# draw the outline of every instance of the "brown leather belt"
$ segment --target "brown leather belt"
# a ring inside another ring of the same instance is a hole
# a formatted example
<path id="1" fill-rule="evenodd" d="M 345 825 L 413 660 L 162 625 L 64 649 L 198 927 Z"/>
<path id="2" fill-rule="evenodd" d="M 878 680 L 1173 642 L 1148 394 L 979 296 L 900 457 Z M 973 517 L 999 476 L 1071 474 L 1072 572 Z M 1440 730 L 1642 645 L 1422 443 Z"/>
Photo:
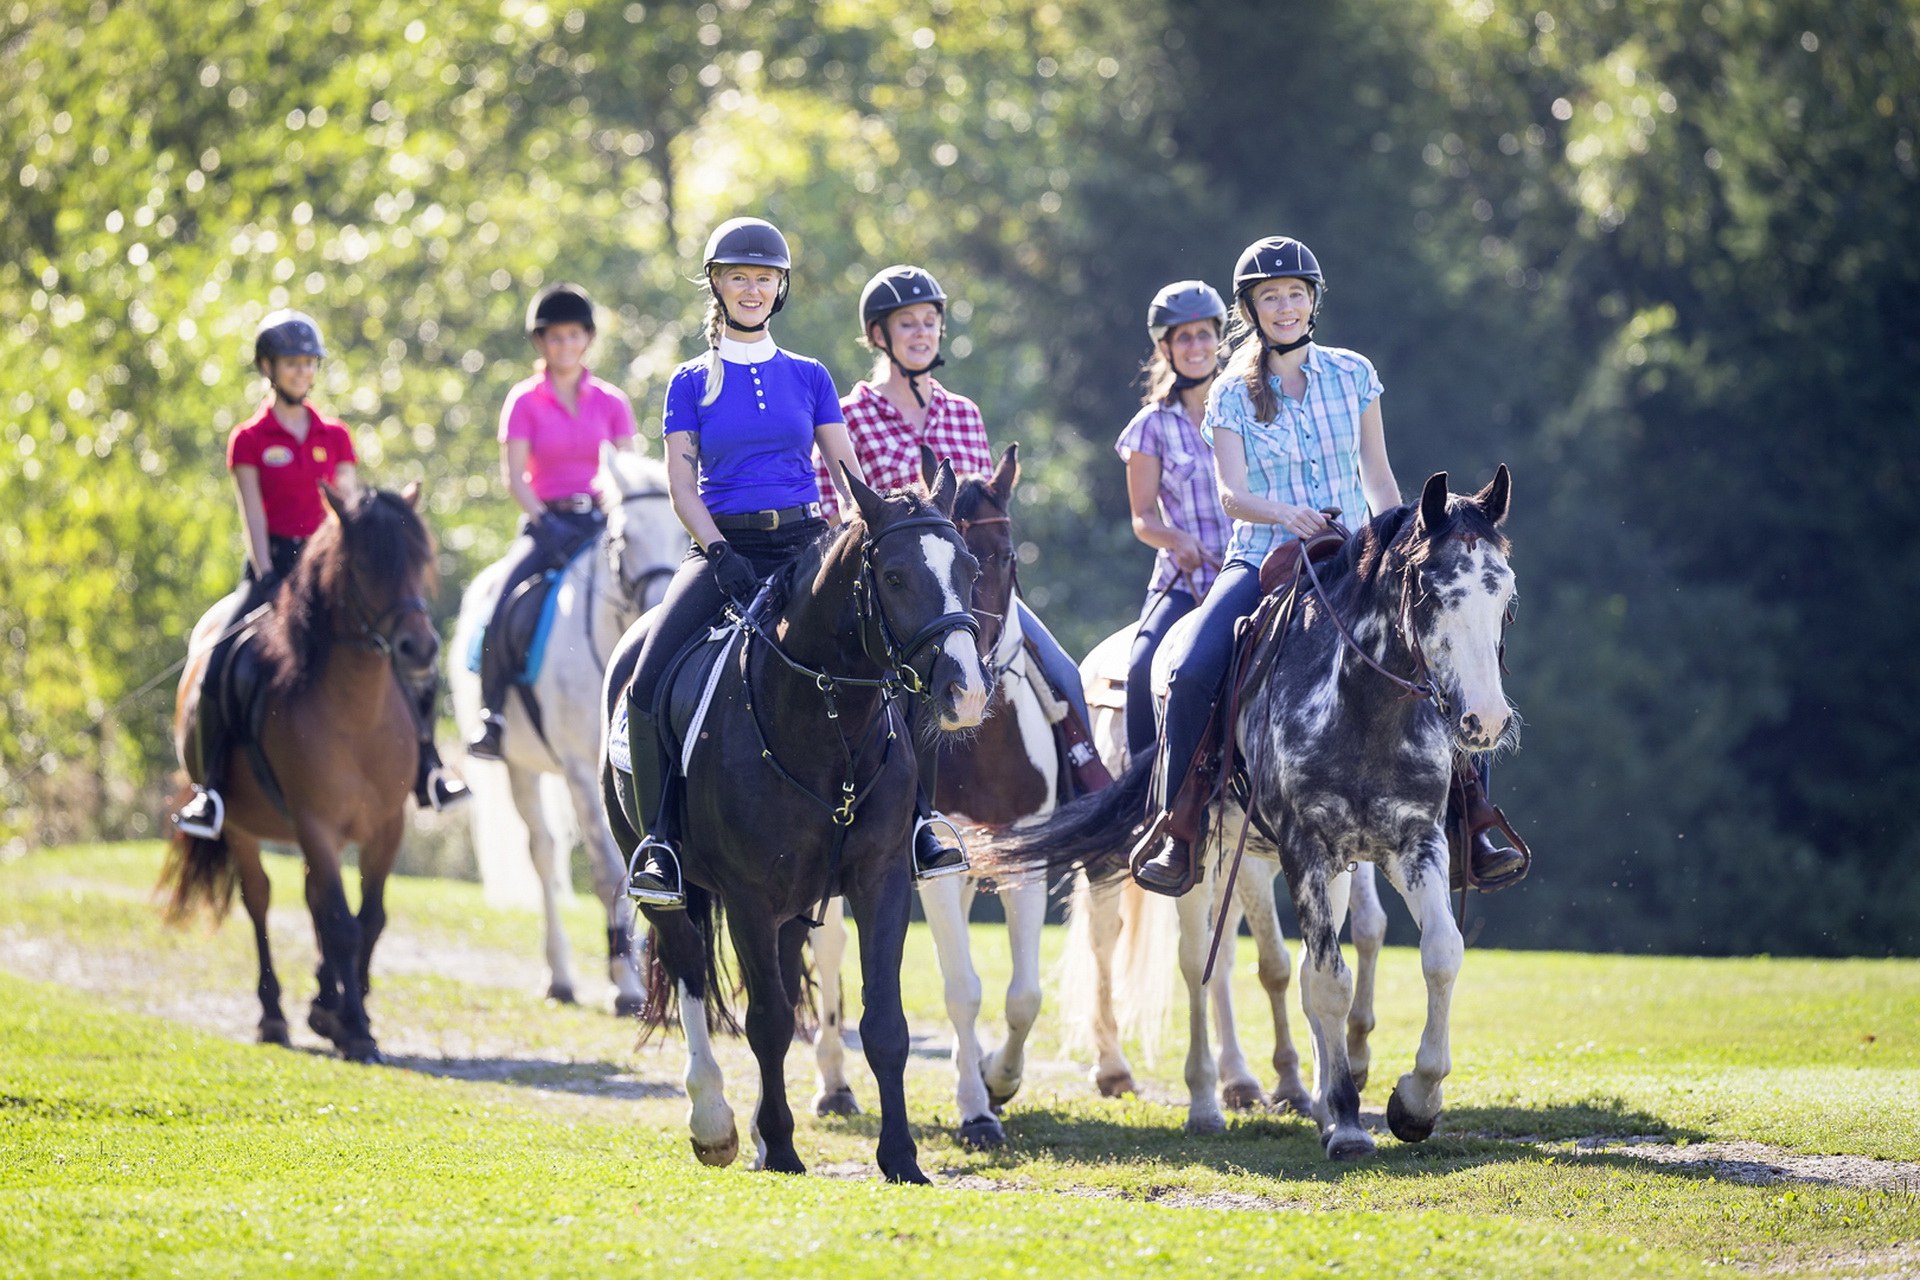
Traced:
<path id="1" fill-rule="evenodd" d="M 717 514 L 712 517 L 715 527 L 723 531 L 749 530 L 770 532 L 802 520 L 821 518 L 822 510 L 819 501 L 780 509 L 766 509 L 750 512 Z"/>

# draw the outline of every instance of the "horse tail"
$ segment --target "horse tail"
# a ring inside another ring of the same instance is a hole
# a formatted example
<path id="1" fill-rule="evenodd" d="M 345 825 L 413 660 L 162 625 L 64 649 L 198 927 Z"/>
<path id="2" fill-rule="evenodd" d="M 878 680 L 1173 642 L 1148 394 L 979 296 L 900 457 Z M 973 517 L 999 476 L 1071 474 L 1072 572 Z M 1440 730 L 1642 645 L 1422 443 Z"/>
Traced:
<path id="1" fill-rule="evenodd" d="M 1178 914 L 1175 900 L 1147 892 L 1129 879 L 1123 883 L 1120 909 L 1121 929 L 1113 963 L 1118 1021 L 1122 1037 L 1137 1040 L 1149 1068 L 1157 1061 L 1161 1038 L 1170 1022 L 1178 967 Z"/>
<path id="2" fill-rule="evenodd" d="M 164 911 L 168 924 L 181 924 L 203 905 L 216 927 L 228 914 L 238 882 L 238 870 L 225 837 L 210 840 L 187 835 L 174 826 L 156 890 L 170 892 Z M 170 809 L 176 813 L 192 794 L 190 787 L 176 795 Z"/>
<path id="3" fill-rule="evenodd" d="M 721 899 L 695 884 L 684 884 L 686 899 L 684 917 L 700 939 L 699 975 L 674 975 L 663 961 L 658 926 L 649 928 L 642 978 L 645 995 L 640 1017 L 642 1025 L 640 1040 L 644 1044 L 652 1035 L 679 1019 L 678 987 L 682 981 L 704 1001 L 709 1029 L 741 1034 L 741 1027 L 729 1004 L 737 984 L 725 968 L 720 938 L 725 919 Z"/>
<path id="4" fill-rule="evenodd" d="M 1126 853 L 1132 834 L 1145 818 L 1154 770 L 1154 749 L 1148 748 L 1135 755 L 1123 774 L 1111 786 L 1078 798 L 1055 811 L 1049 820 L 996 839 L 983 855 L 984 871 L 1003 878 L 1022 872 L 1042 871 L 1051 877 L 1075 866 L 1084 867 L 1096 881 L 1119 873 L 1118 859 Z"/>

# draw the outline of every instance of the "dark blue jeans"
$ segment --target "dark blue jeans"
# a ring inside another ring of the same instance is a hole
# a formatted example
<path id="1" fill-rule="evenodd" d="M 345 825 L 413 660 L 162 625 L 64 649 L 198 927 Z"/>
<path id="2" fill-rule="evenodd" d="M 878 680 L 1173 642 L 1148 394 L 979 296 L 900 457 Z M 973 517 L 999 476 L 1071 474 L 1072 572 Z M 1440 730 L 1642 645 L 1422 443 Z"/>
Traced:
<path id="1" fill-rule="evenodd" d="M 1059 695 L 1065 698 L 1080 718 L 1081 723 L 1090 733 L 1092 721 L 1089 714 L 1078 666 L 1024 602 L 1015 600 L 1025 642 L 1032 647 L 1044 675 Z"/>
<path id="2" fill-rule="evenodd" d="M 1166 807 L 1178 792 L 1200 740 L 1231 659 L 1236 621 L 1254 610 L 1261 598 L 1257 566 L 1236 559 L 1226 566 L 1198 608 L 1199 621 L 1189 633 L 1185 651 L 1174 653 L 1165 723 L 1167 766 L 1163 773 L 1162 807 Z"/>
<path id="3" fill-rule="evenodd" d="M 1131 650 L 1127 675 L 1125 720 L 1129 758 L 1155 741 L 1157 726 L 1151 686 L 1151 670 L 1154 656 L 1172 625 L 1195 608 L 1195 600 L 1189 591 L 1178 587 L 1150 596 L 1142 611 L 1135 640 Z"/>

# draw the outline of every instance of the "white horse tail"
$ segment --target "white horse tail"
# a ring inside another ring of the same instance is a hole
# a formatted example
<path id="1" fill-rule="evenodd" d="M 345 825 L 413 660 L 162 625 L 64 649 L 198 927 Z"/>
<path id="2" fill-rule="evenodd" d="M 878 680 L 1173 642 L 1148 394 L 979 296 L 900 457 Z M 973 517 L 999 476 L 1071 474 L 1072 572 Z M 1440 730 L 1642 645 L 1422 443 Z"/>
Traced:
<path id="1" fill-rule="evenodd" d="M 1093 1020 L 1097 1005 L 1098 978 L 1093 944 L 1088 881 L 1084 875 L 1078 875 L 1067 908 L 1067 932 L 1064 949 L 1056 968 L 1055 980 L 1059 993 L 1058 1007 L 1064 1014 L 1063 1053 L 1076 1057 L 1094 1052 L 1096 1048 Z"/>
<path id="2" fill-rule="evenodd" d="M 1157 1062 L 1161 1038 L 1170 1022 L 1178 968 L 1178 916 L 1176 900 L 1143 890 L 1128 877 L 1121 891 L 1121 932 L 1114 961 L 1118 1016 L 1123 1037 L 1135 1039 L 1149 1068 Z"/>

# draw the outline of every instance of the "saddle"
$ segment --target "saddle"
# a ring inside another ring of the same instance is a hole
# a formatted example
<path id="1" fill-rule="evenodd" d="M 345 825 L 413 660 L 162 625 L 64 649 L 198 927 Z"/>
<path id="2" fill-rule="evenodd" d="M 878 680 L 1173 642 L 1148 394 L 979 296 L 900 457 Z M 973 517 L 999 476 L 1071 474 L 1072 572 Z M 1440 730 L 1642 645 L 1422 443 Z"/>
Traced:
<path id="1" fill-rule="evenodd" d="M 260 630 L 272 606 L 264 603 L 241 620 L 238 631 L 216 649 L 203 675 L 196 718 L 196 732 L 189 746 L 186 768 L 193 782 L 206 783 L 210 762 L 205 758 L 209 744 L 224 743 L 242 750 L 263 792 L 283 816 L 290 816 L 286 799 L 262 745 L 272 671 L 265 665 L 260 650 Z"/>
<path id="2" fill-rule="evenodd" d="M 628 821 L 635 831 L 657 831 L 664 804 L 679 801 L 661 794 L 663 752 L 670 752 L 677 761 L 676 773 L 684 777 L 693 746 L 704 737 L 702 726 L 723 669 L 723 660 L 736 651 L 746 633 L 737 624 L 713 625 L 698 633 L 673 657 L 656 692 L 654 707 L 637 707 L 631 684 L 617 706 L 609 735 L 608 757 L 615 770 L 615 790 Z"/>

